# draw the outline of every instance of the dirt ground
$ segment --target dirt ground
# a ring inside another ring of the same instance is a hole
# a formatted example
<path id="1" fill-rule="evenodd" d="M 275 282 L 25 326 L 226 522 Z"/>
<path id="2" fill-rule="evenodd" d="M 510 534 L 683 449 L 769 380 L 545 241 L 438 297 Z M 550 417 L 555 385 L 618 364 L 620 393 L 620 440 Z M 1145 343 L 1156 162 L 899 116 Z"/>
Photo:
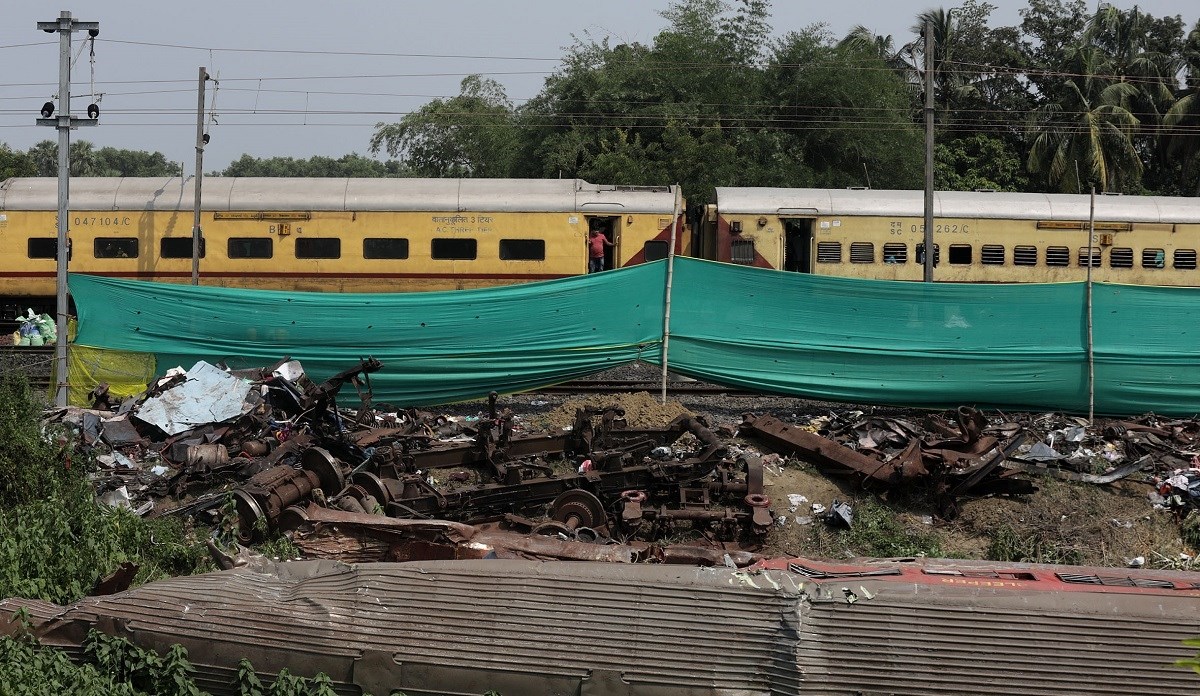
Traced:
<path id="1" fill-rule="evenodd" d="M 1154 509 L 1148 497 L 1152 486 L 1133 477 L 1111 485 L 1081 484 L 1045 477 L 1037 479 L 1035 494 L 960 500 L 961 515 L 953 521 L 940 520 L 928 495 L 919 490 L 894 490 L 881 494 L 861 488 L 854 480 L 829 478 L 807 463 L 794 459 L 781 459 L 777 470 L 768 469 L 765 482 L 775 515 L 786 520 L 773 529 L 762 552 L 772 555 L 796 555 L 822 558 L 928 556 L 956 558 L 1076 564 L 1123 567 L 1141 556 L 1146 567 L 1200 570 L 1200 563 L 1181 558 L 1181 553 L 1194 557 L 1199 549 L 1188 548 L 1181 537 L 1180 526 L 1170 513 Z M 815 413 L 827 413 L 831 405 L 793 399 L 697 397 L 660 404 L 658 396 L 644 393 L 578 396 L 517 395 L 508 398 L 527 430 L 560 430 L 572 424 L 576 408 L 617 405 L 625 409 L 630 427 L 661 427 L 684 412 L 704 416 L 712 428 L 738 425 L 741 412 L 772 413 L 785 420 L 801 422 Z M 849 502 L 856 519 L 851 530 L 837 530 L 819 519 L 812 509 L 813 502 L 830 508 L 835 500 Z M 732 448 L 768 455 L 772 450 L 753 440 L 735 439 Z M 804 503 L 793 507 L 788 494 L 804 495 Z"/>

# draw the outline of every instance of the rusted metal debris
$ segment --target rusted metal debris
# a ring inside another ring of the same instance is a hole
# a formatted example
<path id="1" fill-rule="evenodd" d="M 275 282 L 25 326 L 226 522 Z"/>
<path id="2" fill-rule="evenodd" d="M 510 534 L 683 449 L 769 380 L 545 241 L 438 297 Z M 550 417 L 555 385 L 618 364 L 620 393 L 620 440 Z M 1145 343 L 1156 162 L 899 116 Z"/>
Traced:
<path id="1" fill-rule="evenodd" d="M 318 384 L 308 380 L 298 362 L 285 360 L 261 369 L 229 371 L 202 362 L 189 371 L 173 370 L 141 396 L 117 406 L 117 413 L 100 409 L 74 412 L 90 449 L 110 465 L 101 494 L 151 515 L 193 515 L 220 527 L 224 508 L 237 510 L 237 539 L 246 544 L 272 529 L 294 530 L 325 512 L 366 518 L 460 523 L 475 531 L 459 538 L 440 537 L 438 543 L 457 554 L 469 553 L 457 542 L 485 534 L 499 554 L 634 561 L 691 559 L 694 563 L 726 563 L 725 554 L 745 565 L 752 557 L 741 549 L 759 546 L 773 523 L 759 459 L 730 456 L 727 446 L 700 419 L 684 416 L 660 429 L 630 429 L 620 408 L 580 409 L 568 432 L 528 433 L 494 393 L 479 419 L 452 418 L 414 410 L 383 411 L 373 407 L 369 377 L 383 366 L 371 357 Z M 344 519 L 339 527 L 356 532 L 390 530 L 392 550 L 380 558 L 401 558 L 401 547 L 434 542 L 396 537 L 395 525 L 349 525 Z M 684 529 L 700 533 L 701 548 L 668 549 L 652 543 Z M 220 402 L 212 410 L 228 415 L 223 421 L 199 424 L 194 414 L 205 412 L 205 398 Z M 338 405 L 346 384 L 356 388 L 356 409 Z M 307 540 L 313 555 L 324 555 L 316 538 Z"/>
<path id="2" fill-rule="evenodd" d="M 859 480 L 864 488 L 924 487 L 934 495 L 940 514 L 947 519 L 957 515 L 959 498 L 984 495 L 1029 493 L 1036 489 L 1022 474 L 1032 473 L 1099 485 L 1111 484 L 1142 471 L 1151 472 L 1161 495 L 1155 504 L 1172 509 L 1181 516 L 1200 506 L 1200 457 L 1195 456 L 1200 420 L 1160 419 L 1151 414 L 1135 420 L 1100 421 L 1090 426 L 1083 420 L 1052 414 L 1025 416 L 1019 421 L 1006 420 L 1002 415 L 991 422 L 975 409 L 963 407 L 947 414 L 926 414 L 919 423 L 903 419 L 866 416 L 860 412 L 834 413 L 791 424 L 770 416 L 745 415 L 740 433 L 760 440 L 776 451 L 808 460 L 829 474 L 851 476 Z"/>

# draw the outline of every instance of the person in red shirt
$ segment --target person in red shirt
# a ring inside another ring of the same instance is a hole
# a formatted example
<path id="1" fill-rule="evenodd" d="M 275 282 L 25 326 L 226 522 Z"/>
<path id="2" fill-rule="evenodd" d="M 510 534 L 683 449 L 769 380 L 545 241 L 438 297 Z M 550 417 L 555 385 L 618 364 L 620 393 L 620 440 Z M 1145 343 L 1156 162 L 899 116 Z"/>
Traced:
<path id="1" fill-rule="evenodd" d="M 590 229 L 588 244 L 589 246 L 589 267 L 588 272 L 593 273 L 605 270 L 605 246 L 611 247 L 615 245 L 604 234 L 597 229 Z"/>

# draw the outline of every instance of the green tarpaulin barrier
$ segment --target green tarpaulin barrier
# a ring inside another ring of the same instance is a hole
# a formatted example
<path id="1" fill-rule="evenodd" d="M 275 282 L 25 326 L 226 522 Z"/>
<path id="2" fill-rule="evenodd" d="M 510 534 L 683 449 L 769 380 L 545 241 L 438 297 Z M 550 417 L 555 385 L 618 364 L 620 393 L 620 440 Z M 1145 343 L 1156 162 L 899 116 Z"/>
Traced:
<path id="1" fill-rule="evenodd" d="M 203 358 L 237 367 L 262 366 L 287 355 L 299 360 L 319 380 L 372 354 L 386 366 L 373 380 L 377 400 L 402 405 L 425 405 L 535 388 L 640 359 L 654 363 L 660 358 L 666 262 L 660 261 L 611 272 L 547 282 L 490 289 L 418 294 L 362 295 L 252 291 L 151 283 L 72 275 L 69 283 L 80 315 L 80 345 L 155 354 L 161 370 Z M 1083 283 L 1002 285 L 868 281 L 785 273 L 679 257 L 674 265 L 669 362 L 672 370 L 719 383 L 825 400 L 944 408 L 965 404 L 1013 409 L 1087 412 L 1086 287 Z M 1095 284 L 1093 302 L 1096 413 L 1106 414 L 1158 413 L 1188 415 L 1200 412 L 1200 352 L 1192 336 L 1200 322 L 1200 289 Z"/>
<path id="2" fill-rule="evenodd" d="M 585 375 L 661 352 L 663 289 L 662 264 L 633 267 L 621 272 L 481 290 L 393 294 L 354 294 L 259 291 L 132 281 L 71 274 L 69 284 L 79 315 L 78 345 L 155 354 L 160 372 L 176 365 L 190 367 L 196 360 L 221 361 L 234 368 L 266 366 L 285 356 L 300 360 L 311 377 L 319 381 L 372 355 L 386 366 L 371 378 L 376 401 L 404 406 L 444 403 L 481 396 L 490 391 L 511 392 L 532 389 Z"/>

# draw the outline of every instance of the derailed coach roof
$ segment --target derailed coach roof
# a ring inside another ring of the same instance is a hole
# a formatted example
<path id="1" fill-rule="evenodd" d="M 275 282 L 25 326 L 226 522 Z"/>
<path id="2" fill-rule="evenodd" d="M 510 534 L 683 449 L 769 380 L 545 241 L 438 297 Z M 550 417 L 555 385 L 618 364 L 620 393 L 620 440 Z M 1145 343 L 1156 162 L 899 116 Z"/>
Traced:
<path id="1" fill-rule="evenodd" d="M 825 694 L 925 694 L 1074 695 L 1147 693 L 1195 696 L 1197 676 L 1170 663 L 1193 652 L 1180 643 L 1200 626 L 1200 601 L 1182 573 L 1156 583 L 1153 571 L 1105 571 L 1129 576 L 1131 585 L 1116 588 L 1080 584 L 1072 592 L 1035 578 L 1043 571 L 947 561 L 914 569 L 889 561 L 854 568 L 783 558 L 781 566 L 754 571 L 682 566 L 486 560 L 366 564 L 352 567 L 330 562 L 270 563 L 156 582 L 112 596 L 88 598 L 66 608 L 28 599 L 0 602 L 0 617 L 26 606 L 37 636 L 46 644 L 75 649 L 93 626 L 161 651 L 176 642 L 188 648 L 201 688 L 228 695 L 239 658 L 248 657 L 261 672 L 328 673 L 341 693 L 474 693 L 657 696 Z M 1056 567 L 1053 572 L 1089 573 L 1098 569 Z"/>
<path id="2" fill-rule="evenodd" d="M 716 187 L 717 212 L 724 215 L 841 216 L 922 217 L 924 213 L 924 198 L 921 190 L 886 190 Z M 1088 220 L 1090 197 L 1085 195 L 1028 193 L 940 191 L 934 193 L 934 215 L 941 218 L 1067 220 Z M 1095 215 L 1097 220 L 1157 223 L 1200 223 L 1200 198 L 1149 196 L 1105 196 L 1097 195 Z"/>
<path id="3" fill-rule="evenodd" d="M 201 207 L 207 211 L 301 210 L 310 211 L 428 211 L 642 213 L 671 214 L 674 200 L 672 188 L 599 185 L 572 179 L 307 178 L 204 177 Z M 194 208 L 194 180 L 190 177 L 136 178 L 128 177 L 72 177 L 70 187 L 72 210 L 174 211 Z M 53 210 L 57 208 L 57 178 L 13 178 L 0 185 L 0 210 Z"/>
<path id="4" fill-rule="evenodd" d="M 26 605 L 43 644 L 77 647 L 91 626 L 115 628 L 140 645 L 162 649 L 179 642 L 188 649 L 201 689 L 228 695 L 239 658 L 248 657 L 261 672 L 325 673 L 341 686 L 353 684 L 370 693 L 483 693 L 491 689 L 506 694 L 796 694 L 799 676 L 793 669 L 800 592 L 785 572 L 771 572 L 785 584 L 777 587 L 762 578 L 744 583 L 733 570 L 684 566 L 571 563 L 491 560 L 368 564 L 352 567 L 325 560 L 263 565 L 263 572 L 246 568 L 160 581 L 111 596 L 88 598 L 64 609 L 41 602 L 9 600 L 0 604 L 4 618 Z"/>

